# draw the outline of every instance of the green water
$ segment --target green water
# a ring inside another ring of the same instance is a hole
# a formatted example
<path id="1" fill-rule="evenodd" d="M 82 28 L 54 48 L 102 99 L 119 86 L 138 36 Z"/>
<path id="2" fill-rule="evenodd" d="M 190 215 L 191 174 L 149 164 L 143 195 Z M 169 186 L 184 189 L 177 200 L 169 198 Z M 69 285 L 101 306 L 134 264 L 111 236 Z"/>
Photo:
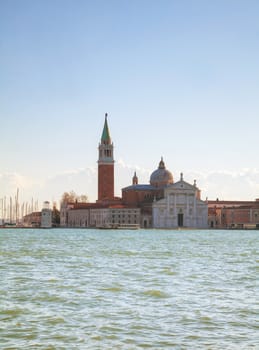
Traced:
<path id="1" fill-rule="evenodd" d="M 258 258 L 259 231 L 189 231 L 139 230 L 135 231 L 75 229 L 34 230 L 2 229 L 0 233 L 0 349 L 8 350 L 25 349 L 210 349 L 259 349 L 258 296 L 259 256 Z"/>

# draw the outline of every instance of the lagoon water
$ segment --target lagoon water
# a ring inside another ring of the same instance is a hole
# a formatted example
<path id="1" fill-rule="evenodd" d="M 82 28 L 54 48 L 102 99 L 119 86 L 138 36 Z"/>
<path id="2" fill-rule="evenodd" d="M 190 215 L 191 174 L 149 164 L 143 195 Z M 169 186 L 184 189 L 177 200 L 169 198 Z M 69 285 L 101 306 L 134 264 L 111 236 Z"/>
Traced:
<path id="1" fill-rule="evenodd" d="M 259 231 L 138 230 L 134 231 L 121 230 L 61 229 L 44 230 L 32 229 L 1 229 L 0 234 L 0 350 L 35 349 L 148 349 L 259 349 L 259 328 L 258 321 Z"/>

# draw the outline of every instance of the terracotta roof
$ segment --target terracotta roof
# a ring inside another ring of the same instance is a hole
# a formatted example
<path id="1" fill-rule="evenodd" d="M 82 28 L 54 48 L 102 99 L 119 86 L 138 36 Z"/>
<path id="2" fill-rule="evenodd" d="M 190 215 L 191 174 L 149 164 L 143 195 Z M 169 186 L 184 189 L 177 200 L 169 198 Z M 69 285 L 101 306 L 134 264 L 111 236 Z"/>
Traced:
<path id="1" fill-rule="evenodd" d="M 89 209 L 104 208 L 108 208 L 108 205 L 107 204 L 97 203 L 74 203 L 74 208 L 73 206 L 72 210 L 83 209 Z"/>
<path id="2" fill-rule="evenodd" d="M 253 204 L 259 204 L 258 201 L 242 201 L 232 200 L 234 201 L 228 200 L 208 200 L 208 204 L 215 204 L 232 205 L 238 205 L 245 204 L 243 205 L 250 204 L 248 205 Z"/>
<path id="3" fill-rule="evenodd" d="M 257 201 L 228 201 L 212 200 L 214 201 L 208 200 L 208 207 L 212 207 L 231 208 L 231 207 L 236 208 L 258 208 L 259 210 L 259 202 Z"/>
<path id="4" fill-rule="evenodd" d="M 127 206 L 119 204 L 114 204 L 116 205 L 110 205 L 109 208 L 121 209 L 126 208 L 127 208 Z"/>

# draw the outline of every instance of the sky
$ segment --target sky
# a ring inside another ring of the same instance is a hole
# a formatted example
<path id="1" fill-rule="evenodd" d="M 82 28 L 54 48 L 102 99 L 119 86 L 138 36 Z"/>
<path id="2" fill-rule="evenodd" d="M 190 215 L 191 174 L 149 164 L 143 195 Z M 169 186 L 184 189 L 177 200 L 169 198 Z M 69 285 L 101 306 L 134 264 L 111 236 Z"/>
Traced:
<path id="1" fill-rule="evenodd" d="M 259 138 L 259 2 L 255 0 L 158 0 L 0 0 L 0 198 L 14 196 L 19 187 L 19 202 L 34 201 L 59 201 L 64 192 L 72 190 L 79 194 L 86 194 L 91 202 L 97 200 L 97 171 L 98 149 L 106 113 L 114 147 L 115 167 L 115 194 L 121 196 L 121 188 L 131 185 L 133 173 L 137 172 L 139 183 L 149 183 L 150 174 L 156 169 L 162 156 L 168 169 L 173 173 L 174 181 L 178 181 L 182 171 L 186 181 L 192 183 L 195 178 L 203 199 L 242 200 L 253 200 L 259 197 L 259 166 L 258 162 Z"/>

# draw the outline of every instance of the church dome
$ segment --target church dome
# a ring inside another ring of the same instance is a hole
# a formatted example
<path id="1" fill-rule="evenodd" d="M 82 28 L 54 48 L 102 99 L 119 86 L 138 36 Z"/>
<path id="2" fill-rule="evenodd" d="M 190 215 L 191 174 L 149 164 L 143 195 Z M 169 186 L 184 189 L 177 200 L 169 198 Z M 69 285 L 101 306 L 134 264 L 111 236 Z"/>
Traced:
<path id="1" fill-rule="evenodd" d="M 158 169 L 153 172 L 150 177 L 150 183 L 152 186 L 159 187 L 163 187 L 167 185 L 168 184 L 172 184 L 173 182 L 173 177 L 172 173 L 165 168 L 165 164 L 164 163 L 163 158 L 161 158 Z"/>

